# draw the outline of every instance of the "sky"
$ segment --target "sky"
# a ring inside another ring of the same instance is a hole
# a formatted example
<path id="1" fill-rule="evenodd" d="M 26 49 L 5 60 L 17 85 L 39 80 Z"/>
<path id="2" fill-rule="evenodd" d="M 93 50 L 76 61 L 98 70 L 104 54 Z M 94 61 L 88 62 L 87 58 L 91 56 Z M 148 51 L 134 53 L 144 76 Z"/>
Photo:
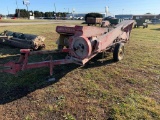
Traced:
<path id="1" fill-rule="evenodd" d="M 105 6 L 108 6 L 109 8 L 109 12 L 113 14 L 113 15 L 124 14 L 144 14 L 150 12 L 148 13 L 156 14 L 160 14 L 160 0 L 28 0 L 30 1 L 30 5 L 28 5 L 28 9 L 34 11 L 36 10 L 44 12 L 50 12 L 54 11 L 59 12 L 72 12 L 74 9 L 75 13 L 82 13 L 97 12 L 101 12 L 99 13 L 105 12 Z M 8 14 L 14 14 L 17 7 L 20 9 L 26 9 L 26 7 L 27 6 L 23 5 L 23 0 L 4 0 L 0 0 L 0 14 L 8 15 L 6 14 L 10 13 Z M 17 1 L 17 5 L 16 2 Z"/>

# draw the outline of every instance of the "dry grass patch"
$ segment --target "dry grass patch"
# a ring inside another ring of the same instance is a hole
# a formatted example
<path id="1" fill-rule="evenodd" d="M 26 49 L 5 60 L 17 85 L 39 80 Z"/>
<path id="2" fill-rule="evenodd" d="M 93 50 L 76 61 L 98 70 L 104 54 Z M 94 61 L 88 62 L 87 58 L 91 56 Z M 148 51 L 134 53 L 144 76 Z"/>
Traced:
<path id="1" fill-rule="evenodd" d="M 160 40 L 159 31 L 160 25 L 149 25 L 149 28 L 145 29 L 141 28 L 133 29 L 131 36 L 130 42 L 125 45 L 125 58 L 121 61 L 116 63 L 112 61 L 112 55 L 106 58 L 102 64 L 100 57 L 97 57 L 92 60 L 83 67 L 73 64 L 57 66 L 54 69 L 54 76 L 58 82 L 47 82 L 46 79 L 49 74 L 48 68 L 35 69 L 22 72 L 15 76 L 4 73 L 0 73 L 0 119 L 32 119 L 30 120 L 38 119 L 49 119 L 47 120 L 56 119 L 76 120 L 87 119 L 98 119 L 119 120 L 132 119 L 159 120 L 160 118 L 160 66 Z M 55 49 L 56 47 L 55 41 L 59 37 L 55 31 L 56 25 L 51 25 L 14 26 L 2 27 L 0 32 L 6 29 L 19 32 L 31 33 L 46 36 L 46 49 Z M 19 49 L 12 48 L 7 46 L 0 45 L 0 61 L 4 63 L 8 61 L 18 59 L 17 54 L 19 54 Z M 46 57 L 47 56 L 37 56 L 31 57 L 30 61 L 36 61 Z M 59 59 L 66 55 L 53 54 L 54 59 Z"/>

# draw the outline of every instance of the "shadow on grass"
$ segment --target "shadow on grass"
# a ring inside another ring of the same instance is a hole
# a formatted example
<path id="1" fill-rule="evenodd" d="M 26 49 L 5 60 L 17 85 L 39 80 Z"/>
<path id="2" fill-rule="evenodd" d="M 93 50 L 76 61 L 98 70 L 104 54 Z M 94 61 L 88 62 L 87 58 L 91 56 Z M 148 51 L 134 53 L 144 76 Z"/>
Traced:
<path id="1" fill-rule="evenodd" d="M 160 28 L 155 28 L 157 29 L 150 29 L 153 30 L 160 31 Z"/>
<path id="2" fill-rule="evenodd" d="M 110 55 L 106 55 L 109 57 L 104 57 L 102 60 L 102 54 L 99 54 L 96 56 L 87 63 L 86 64 L 86 65 L 82 67 L 82 69 L 86 69 L 94 67 L 98 67 L 111 64 L 116 62 L 113 60 L 113 57 L 112 59 Z M 106 58 L 107 58 L 107 59 L 106 60 Z"/>
<path id="3" fill-rule="evenodd" d="M 67 65 L 56 66 L 54 67 L 53 76 L 56 80 L 54 81 L 48 81 L 49 72 L 49 68 L 42 68 L 32 69 L 24 71 L 17 73 L 17 75 L 12 75 L 8 73 L 0 73 L 0 105 L 3 104 L 9 103 L 13 101 L 21 98 L 26 96 L 28 94 L 38 89 L 41 89 L 46 87 L 57 82 L 64 76 L 71 71 L 80 66 L 73 64 L 65 64 Z M 42 57 L 46 58 L 47 55 L 42 55 L 40 56 L 30 56 L 31 60 L 28 61 L 32 62 L 38 61 L 45 61 L 40 58 Z M 63 59 L 66 54 L 53 54 L 53 59 Z M 10 57 L 6 57 L 3 59 L 3 63 L 6 62 L 14 60 L 13 59 L 13 55 L 12 57 L 8 56 Z M 14 52 L 13 54 L 15 54 Z"/>
<path id="4" fill-rule="evenodd" d="M 0 73 L 0 105 L 3 104 L 9 103 L 16 100 L 26 96 L 32 92 L 36 91 L 35 90 L 44 88 L 50 85 L 52 85 L 56 83 L 68 73 L 79 67 L 79 65 L 73 64 L 65 64 L 67 65 L 63 65 L 55 66 L 53 72 L 53 76 L 55 79 L 55 81 L 52 81 L 48 82 L 47 77 L 49 74 L 49 68 L 41 68 L 28 70 L 20 72 L 16 75 L 16 76 L 5 73 L 4 74 Z M 98 61 L 99 57 L 100 56 L 98 56 L 94 58 L 88 63 L 83 67 L 80 69 L 86 69 L 88 68 L 101 66 L 113 63 L 113 60 L 107 60 L 102 63 L 103 62 Z M 58 58 L 59 56 L 62 57 L 64 56 L 62 55 L 56 55 L 57 59 L 61 59 L 63 58 Z"/>
<path id="5" fill-rule="evenodd" d="M 57 66 L 54 68 L 53 77 L 54 79 L 55 77 L 55 81 L 48 81 L 49 71 L 49 69 L 47 68 L 33 69 L 25 71 L 19 72 L 16 76 L 5 73 L 3 75 L 0 73 L 1 78 L 0 83 L 0 105 L 3 104 L 9 103 L 13 101 L 21 98 L 24 97 L 30 93 L 38 89 L 41 89 L 58 82 L 61 78 L 71 71 L 78 67 L 77 65 L 73 64 L 69 64 L 67 65 Z"/>

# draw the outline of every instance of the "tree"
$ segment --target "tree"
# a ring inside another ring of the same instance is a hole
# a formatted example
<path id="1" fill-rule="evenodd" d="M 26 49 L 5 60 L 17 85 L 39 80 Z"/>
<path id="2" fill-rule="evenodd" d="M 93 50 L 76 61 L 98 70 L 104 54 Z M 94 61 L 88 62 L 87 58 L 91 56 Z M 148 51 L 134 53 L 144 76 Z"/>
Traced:
<path id="1" fill-rule="evenodd" d="M 49 18 L 54 16 L 53 12 L 45 12 L 45 17 Z"/>
<path id="2" fill-rule="evenodd" d="M 24 18 L 28 18 L 29 14 L 29 12 L 24 9 L 16 9 L 15 12 L 15 17 L 18 17 L 19 12 L 20 13 L 20 17 Z"/>
<path id="3" fill-rule="evenodd" d="M 44 17 L 44 13 L 43 12 L 35 11 L 34 12 L 34 16 L 37 17 Z"/>

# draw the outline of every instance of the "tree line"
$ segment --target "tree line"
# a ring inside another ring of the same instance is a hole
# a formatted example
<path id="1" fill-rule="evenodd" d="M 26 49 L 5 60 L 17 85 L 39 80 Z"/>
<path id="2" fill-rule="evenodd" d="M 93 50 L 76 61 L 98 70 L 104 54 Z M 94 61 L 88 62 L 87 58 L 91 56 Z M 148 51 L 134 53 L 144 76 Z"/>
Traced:
<path id="1" fill-rule="evenodd" d="M 28 11 L 25 9 L 16 9 L 15 12 L 15 17 L 27 18 L 31 12 L 31 14 L 35 14 L 33 15 L 38 18 L 41 17 L 51 18 L 52 17 L 66 17 L 66 14 L 69 14 L 66 12 L 53 12 L 55 11 L 51 12 L 47 12 L 35 11 Z"/>

